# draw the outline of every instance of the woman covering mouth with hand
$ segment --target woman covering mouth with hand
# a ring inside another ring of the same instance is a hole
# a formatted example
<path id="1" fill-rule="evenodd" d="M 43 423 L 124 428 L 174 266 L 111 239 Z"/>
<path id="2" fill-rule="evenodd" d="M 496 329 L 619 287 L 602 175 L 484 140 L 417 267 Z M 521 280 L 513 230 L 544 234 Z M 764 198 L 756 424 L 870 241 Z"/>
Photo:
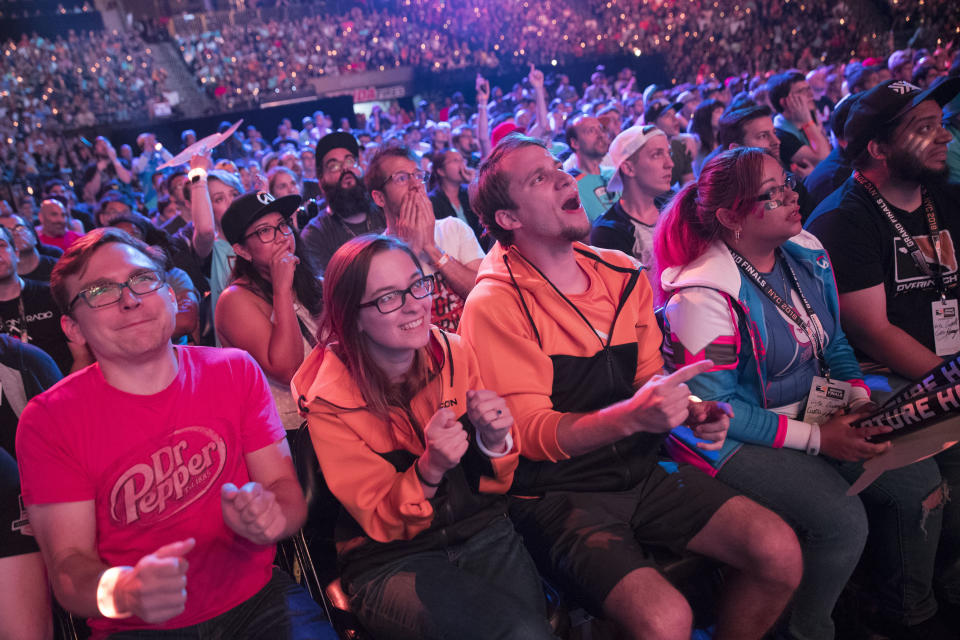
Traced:
<path id="1" fill-rule="evenodd" d="M 512 417 L 503 398 L 483 388 L 473 353 L 455 336 L 430 325 L 433 284 L 408 246 L 394 237 L 365 235 L 350 240 L 336 251 L 326 269 L 321 341 L 297 372 L 291 385 L 309 425 L 310 434 L 326 483 L 343 506 L 336 533 L 341 581 L 355 615 L 376 638 L 495 638 L 532 639 L 553 637 L 545 618 L 543 593 L 534 565 L 506 516 L 505 490 L 510 486 L 519 455 Z"/>
<path id="2" fill-rule="evenodd" d="M 224 236 L 237 253 L 230 284 L 220 296 L 215 309 L 215 329 L 223 346 L 240 348 L 249 352 L 266 374 L 282 421 L 287 430 L 297 429 L 301 421 L 296 404 L 290 396 L 289 383 L 294 373 L 316 343 L 317 325 L 322 303 L 321 283 L 307 263 L 290 219 L 300 205 L 301 198 L 295 194 L 276 199 L 266 191 L 247 193 L 233 200 L 220 221 Z"/>

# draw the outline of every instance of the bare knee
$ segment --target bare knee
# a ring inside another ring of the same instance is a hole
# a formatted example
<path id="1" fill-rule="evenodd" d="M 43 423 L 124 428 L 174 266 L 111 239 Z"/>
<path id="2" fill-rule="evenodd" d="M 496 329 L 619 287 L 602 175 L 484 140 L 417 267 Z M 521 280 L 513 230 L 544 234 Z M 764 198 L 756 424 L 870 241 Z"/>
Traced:
<path id="1" fill-rule="evenodd" d="M 630 638 L 658 640 L 688 640 L 692 631 L 693 617 L 692 611 L 684 596 L 653 568 L 637 569 L 619 582 L 604 602 L 604 613 L 622 628 Z"/>
<path id="2" fill-rule="evenodd" d="M 802 552 L 796 534 L 788 524 L 773 512 L 757 504 L 756 513 L 744 524 L 744 537 L 747 553 L 745 558 L 747 566 L 741 567 L 744 571 L 790 590 L 795 590 L 802 577 Z"/>

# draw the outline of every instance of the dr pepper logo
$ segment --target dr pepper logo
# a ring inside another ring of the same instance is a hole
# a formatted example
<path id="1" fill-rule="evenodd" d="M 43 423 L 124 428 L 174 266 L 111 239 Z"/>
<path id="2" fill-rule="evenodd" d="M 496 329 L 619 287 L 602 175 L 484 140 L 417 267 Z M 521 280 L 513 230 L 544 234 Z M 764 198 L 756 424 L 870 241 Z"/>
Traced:
<path id="1" fill-rule="evenodd" d="M 156 523 L 174 515 L 205 495 L 215 484 L 223 471 L 226 460 L 226 445 L 219 433 L 206 427 L 194 426 L 176 430 L 160 444 L 154 443 L 142 453 L 132 457 L 136 462 L 120 474 L 112 486 L 109 505 L 111 519 L 119 525 Z"/>

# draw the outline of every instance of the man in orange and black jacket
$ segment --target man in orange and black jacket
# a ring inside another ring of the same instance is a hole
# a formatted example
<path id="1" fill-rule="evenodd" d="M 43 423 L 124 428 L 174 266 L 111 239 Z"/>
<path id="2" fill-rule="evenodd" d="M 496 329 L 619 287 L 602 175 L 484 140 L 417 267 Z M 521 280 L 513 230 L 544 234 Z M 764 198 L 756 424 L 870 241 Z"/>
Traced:
<path id="1" fill-rule="evenodd" d="M 689 637 L 693 618 L 687 601 L 659 573 L 649 551 L 653 547 L 688 550 L 715 558 L 734 567 L 721 609 L 715 638 L 761 638 L 777 619 L 800 580 L 801 553 L 794 532 L 779 517 L 695 469 L 683 466 L 669 474 L 657 462 L 661 443 L 671 429 L 686 423 L 709 449 L 719 447 L 725 438 L 730 408 L 712 403 L 692 403 L 684 381 L 714 366 L 707 360 L 661 376 L 660 335 L 652 309 L 652 291 L 636 262 L 620 252 L 593 248 L 576 242 L 591 228 L 578 196 L 576 183 L 539 141 L 521 136 L 504 138 L 480 168 L 471 189 L 471 205 L 497 243 L 481 264 L 477 285 L 468 298 L 459 331 L 477 353 L 483 380 L 507 400 L 521 438 L 521 460 L 513 482 L 511 515 L 542 570 L 594 614 L 613 619 L 629 637 Z"/>

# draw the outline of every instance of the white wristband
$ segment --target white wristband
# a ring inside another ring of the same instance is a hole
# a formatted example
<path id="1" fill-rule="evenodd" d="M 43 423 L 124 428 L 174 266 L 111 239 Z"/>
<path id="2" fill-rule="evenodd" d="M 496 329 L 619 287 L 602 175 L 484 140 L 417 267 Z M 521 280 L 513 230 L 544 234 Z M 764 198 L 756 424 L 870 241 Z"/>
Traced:
<path id="1" fill-rule="evenodd" d="M 207 177 L 208 173 L 204 168 L 200 167 L 195 167 L 188 172 L 188 178 L 192 184 L 194 184 L 205 181 Z"/>
<path id="2" fill-rule="evenodd" d="M 514 442 L 511 434 L 509 432 L 505 438 L 506 450 L 502 453 L 495 453 L 489 450 L 484 444 L 479 432 L 477 432 L 476 443 L 481 452 L 491 458 L 497 458 L 505 456 L 510 453 L 513 449 Z"/>
<path id="3" fill-rule="evenodd" d="M 820 451 L 821 437 L 820 426 L 816 424 L 812 424 L 806 451 L 807 455 L 819 455 Z"/>
<path id="4" fill-rule="evenodd" d="M 128 571 L 132 571 L 134 567 L 126 566 L 117 566 L 108 569 L 102 573 L 98 582 L 96 596 L 98 609 L 105 618 L 120 619 L 127 618 L 133 615 L 131 612 L 119 612 L 116 607 L 115 597 L 114 593 L 117 581 L 122 574 Z"/>

